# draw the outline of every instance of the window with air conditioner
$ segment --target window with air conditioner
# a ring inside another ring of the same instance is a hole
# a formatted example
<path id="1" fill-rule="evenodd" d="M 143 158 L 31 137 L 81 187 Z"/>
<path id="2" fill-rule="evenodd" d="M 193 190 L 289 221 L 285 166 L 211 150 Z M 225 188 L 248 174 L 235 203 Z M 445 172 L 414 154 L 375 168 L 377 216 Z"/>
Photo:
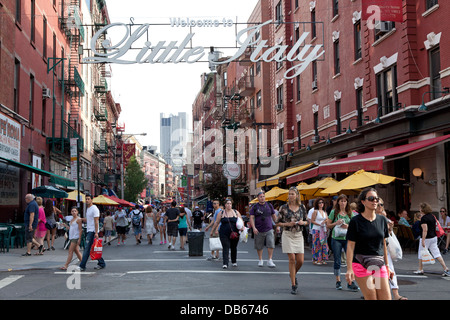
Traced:
<path id="1" fill-rule="evenodd" d="M 389 21 L 376 21 L 375 24 L 374 33 L 375 31 L 375 41 L 379 39 L 391 31 L 395 28 L 395 22 Z"/>

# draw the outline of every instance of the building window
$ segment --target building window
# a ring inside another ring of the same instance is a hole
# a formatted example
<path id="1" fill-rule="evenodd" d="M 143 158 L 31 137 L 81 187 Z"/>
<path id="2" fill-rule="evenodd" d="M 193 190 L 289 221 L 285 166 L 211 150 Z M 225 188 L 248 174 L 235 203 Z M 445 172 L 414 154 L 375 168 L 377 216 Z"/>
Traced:
<path id="1" fill-rule="evenodd" d="M 318 89 L 317 72 L 317 62 L 315 59 L 312 63 L 312 89 L 314 90 Z"/>
<path id="2" fill-rule="evenodd" d="M 32 124 L 33 124 L 33 117 L 34 99 L 34 93 L 35 79 L 34 75 L 31 74 L 30 77 L 30 83 L 29 108 L 29 123 Z"/>
<path id="3" fill-rule="evenodd" d="M 442 91 L 442 87 L 440 73 L 441 68 L 440 57 L 440 47 L 438 46 L 434 48 L 433 48 L 429 53 L 431 86 L 431 95 L 432 99 L 436 99 L 440 97 L 441 97 L 442 93 L 438 91 Z"/>
<path id="4" fill-rule="evenodd" d="M 282 128 L 278 130 L 278 140 L 279 150 L 279 154 L 283 154 L 284 150 L 284 144 L 283 146 L 284 136 L 284 132 L 283 128 Z"/>
<path id="5" fill-rule="evenodd" d="M 297 129 L 298 143 L 298 147 L 300 150 L 302 145 L 301 136 L 301 120 L 297 122 Z"/>
<path id="6" fill-rule="evenodd" d="M 337 123 L 336 124 L 336 133 L 337 135 L 341 134 L 341 126 L 342 128 L 341 119 L 341 102 L 342 101 L 338 100 L 335 102 L 336 112 L 335 114 Z"/>
<path id="7" fill-rule="evenodd" d="M 340 73 L 340 61 L 339 44 L 339 39 L 338 39 L 334 41 L 334 71 L 335 75 Z"/>
<path id="8" fill-rule="evenodd" d="M 438 4 L 438 0 L 426 0 L 426 8 L 427 10 Z"/>
<path id="9" fill-rule="evenodd" d="M 17 113 L 19 109 L 19 99 L 20 93 L 19 95 L 20 87 L 20 69 L 21 69 L 19 60 L 15 59 L 14 79 L 14 112 L 16 112 Z"/>
<path id="10" fill-rule="evenodd" d="M 16 23 L 21 23 L 21 10 L 22 12 L 21 8 L 22 8 L 21 4 L 21 0 L 16 0 L 16 6 L 15 17 Z"/>
<path id="11" fill-rule="evenodd" d="M 257 93 L 256 97 L 257 99 L 257 106 L 259 109 L 262 105 L 262 98 L 261 91 L 260 89 Z"/>
<path id="12" fill-rule="evenodd" d="M 379 108 L 380 108 L 378 115 L 384 115 L 396 110 L 398 100 L 397 91 L 397 66 L 395 65 L 377 74 L 377 92 Z"/>
<path id="13" fill-rule="evenodd" d="M 311 35 L 313 39 L 315 38 L 317 34 L 316 33 L 316 16 L 315 7 L 311 12 Z"/>
<path id="14" fill-rule="evenodd" d="M 395 28 L 395 22 L 389 21 L 377 21 L 375 24 L 374 32 L 375 34 L 375 41 L 379 39 Z"/>
<path id="15" fill-rule="evenodd" d="M 297 97 L 297 101 L 301 101 L 301 79 L 299 74 L 296 78 L 296 89 Z"/>
<path id="16" fill-rule="evenodd" d="M 362 54 L 361 37 L 361 19 L 354 24 L 354 45 L 355 57 L 355 61 L 362 58 Z"/>
<path id="17" fill-rule="evenodd" d="M 283 22 L 282 7 L 282 1 L 279 1 L 275 8 L 275 20 L 277 24 L 278 25 L 282 23 Z"/>
<path id="18" fill-rule="evenodd" d="M 43 57 L 46 58 L 47 58 L 47 18 L 45 17 L 43 17 Z"/>
<path id="19" fill-rule="evenodd" d="M 35 41 L 35 33 L 36 20 L 35 22 L 36 12 L 35 14 L 36 9 L 35 0 L 31 0 L 31 18 L 30 16 L 31 22 L 31 27 L 30 40 L 33 44 Z"/>
<path id="20" fill-rule="evenodd" d="M 299 0 L 295 0 L 294 3 L 295 1 L 295 8 L 296 10 L 299 6 Z"/>
<path id="21" fill-rule="evenodd" d="M 42 128 L 42 132 L 46 133 L 46 99 L 42 99 L 42 122 L 41 124 Z"/>
<path id="22" fill-rule="evenodd" d="M 261 61 L 257 61 L 256 64 L 256 74 L 259 75 L 261 71 Z"/>
<path id="23" fill-rule="evenodd" d="M 278 111 L 283 110 L 283 85 L 280 85 L 276 90 L 277 103 L 276 110 Z"/>
<path id="24" fill-rule="evenodd" d="M 362 126 L 363 110 L 363 87 L 358 87 L 360 88 L 356 89 L 356 101 L 357 119 L 357 124 L 358 126 Z"/>
<path id="25" fill-rule="evenodd" d="M 339 8 L 338 10 L 339 5 L 338 7 L 339 0 L 332 0 L 333 13 L 333 17 L 337 16 L 339 13 Z"/>
<path id="26" fill-rule="evenodd" d="M 319 124 L 318 117 L 319 119 L 318 114 L 320 113 L 316 112 L 314 114 L 314 135 L 316 138 L 319 134 L 318 128 Z M 315 138 L 314 141 L 316 141 Z"/>

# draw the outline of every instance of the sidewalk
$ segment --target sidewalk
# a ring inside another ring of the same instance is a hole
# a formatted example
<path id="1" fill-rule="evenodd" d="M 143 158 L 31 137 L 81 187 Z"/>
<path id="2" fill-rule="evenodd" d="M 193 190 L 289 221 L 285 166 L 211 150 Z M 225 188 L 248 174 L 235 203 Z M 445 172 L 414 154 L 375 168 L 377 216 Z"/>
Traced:
<path id="1" fill-rule="evenodd" d="M 0 272 L 29 270 L 50 269 L 58 269 L 65 264 L 68 256 L 68 250 L 63 250 L 64 241 L 65 241 L 64 237 L 58 237 L 54 243 L 55 250 L 46 251 L 41 255 L 34 255 L 38 250 L 32 250 L 31 252 L 32 256 L 22 256 L 22 254 L 26 253 L 26 247 L 22 248 L 10 248 L 9 252 L 4 253 L 0 252 Z M 44 247 L 47 248 L 47 242 L 44 240 Z M 117 237 L 113 237 L 111 241 L 115 240 Z M 77 260 L 75 253 L 73 259 Z"/>

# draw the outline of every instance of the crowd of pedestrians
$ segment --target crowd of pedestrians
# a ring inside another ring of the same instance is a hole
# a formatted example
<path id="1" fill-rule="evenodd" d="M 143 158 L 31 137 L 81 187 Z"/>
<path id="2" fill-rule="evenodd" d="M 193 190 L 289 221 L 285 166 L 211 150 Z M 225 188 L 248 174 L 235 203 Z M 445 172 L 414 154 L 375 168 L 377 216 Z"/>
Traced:
<path id="1" fill-rule="evenodd" d="M 129 232 L 133 233 L 137 246 L 142 243 L 143 235 L 147 236 L 148 245 L 152 245 L 155 237 L 159 232 L 160 245 L 168 245 L 167 250 L 176 250 L 178 236 L 179 250 L 185 250 L 188 231 L 209 231 L 209 238 L 219 238 L 221 245 L 220 250 L 212 250 L 207 261 L 222 260 L 222 268 L 237 267 L 237 248 L 244 232 L 251 231 L 259 267 L 264 267 L 264 249 L 268 250 L 266 267 L 276 268 L 273 257 L 277 235 L 281 235 L 281 249 L 288 259 L 288 268 L 292 294 L 297 294 L 299 286 L 298 274 L 304 263 L 305 244 L 310 247 L 313 265 L 325 265 L 332 254 L 336 290 L 343 290 L 342 267 L 346 265 L 345 278 L 348 290 L 362 293 L 364 299 L 370 300 L 379 299 L 408 300 L 400 294 L 391 248 L 395 245 L 393 240 L 395 228 L 402 226 L 410 229 L 418 243 L 418 268 L 415 274 L 424 274 L 422 256 L 425 251 L 431 253 L 432 257 L 439 262 L 443 269 L 443 276 L 450 276 L 450 272 L 441 255 L 441 245 L 443 254 L 448 253 L 450 220 L 444 207 L 440 209 L 439 220 L 434 216 L 429 204 L 421 203 L 418 211 L 410 221 L 407 210 L 402 210 L 395 215 L 384 207 L 384 202 L 373 187 L 364 189 L 355 202 L 350 203 L 349 198 L 343 194 L 332 198 L 332 204 L 327 207 L 325 198 L 315 198 L 309 209 L 302 203 L 297 187 L 289 188 L 287 201 L 279 206 L 265 200 L 265 194 L 262 190 L 257 196 L 258 202 L 250 206 L 248 218 L 234 208 L 232 199 L 226 198 L 222 204 L 219 199 L 213 199 L 213 211 L 205 213 L 197 205 L 191 210 L 172 201 L 170 207 L 149 205 L 143 207 L 138 205 L 127 210 L 120 206 L 114 212 L 106 210 L 103 214 L 92 201 L 92 196 L 86 194 L 86 214 L 82 219 L 77 207 L 72 208 L 67 222 L 68 256 L 66 264 L 60 268 L 66 271 L 75 253 L 80 261 L 78 269 L 84 271 L 94 239 L 102 237 L 105 245 L 111 245 L 112 233 L 117 232 L 117 246 L 125 245 Z M 61 217 L 61 213 L 49 199 L 44 204 L 42 199 L 29 194 L 25 198 L 27 205 L 24 218 L 26 229 L 25 235 L 27 246 L 25 256 L 30 256 L 33 246 L 41 255 L 46 250 L 54 250 L 53 245 L 57 222 Z M 96 269 L 106 268 L 105 259 L 98 259 Z M 83 235 L 86 241 L 82 255 L 79 246 Z M 47 236 L 47 249 L 43 247 Z M 440 229 L 447 234 L 438 233 Z"/>

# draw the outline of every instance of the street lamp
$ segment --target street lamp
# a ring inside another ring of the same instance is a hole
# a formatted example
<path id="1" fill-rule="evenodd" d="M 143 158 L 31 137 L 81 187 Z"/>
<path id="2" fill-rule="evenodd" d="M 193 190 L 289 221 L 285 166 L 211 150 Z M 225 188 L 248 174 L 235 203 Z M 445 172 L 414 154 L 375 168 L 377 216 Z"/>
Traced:
<path id="1" fill-rule="evenodd" d="M 121 199 L 124 200 L 124 143 L 123 136 L 127 136 L 126 139 L 130 138 L 133 136 L 138 136 L 136 135 L 145 136 L 147 135 L 147 133 L 133 134 L 123 134 L 123 133 L 118 136 L 122 142 L 121 149 L 122 149 L 121 156 Z"/>

